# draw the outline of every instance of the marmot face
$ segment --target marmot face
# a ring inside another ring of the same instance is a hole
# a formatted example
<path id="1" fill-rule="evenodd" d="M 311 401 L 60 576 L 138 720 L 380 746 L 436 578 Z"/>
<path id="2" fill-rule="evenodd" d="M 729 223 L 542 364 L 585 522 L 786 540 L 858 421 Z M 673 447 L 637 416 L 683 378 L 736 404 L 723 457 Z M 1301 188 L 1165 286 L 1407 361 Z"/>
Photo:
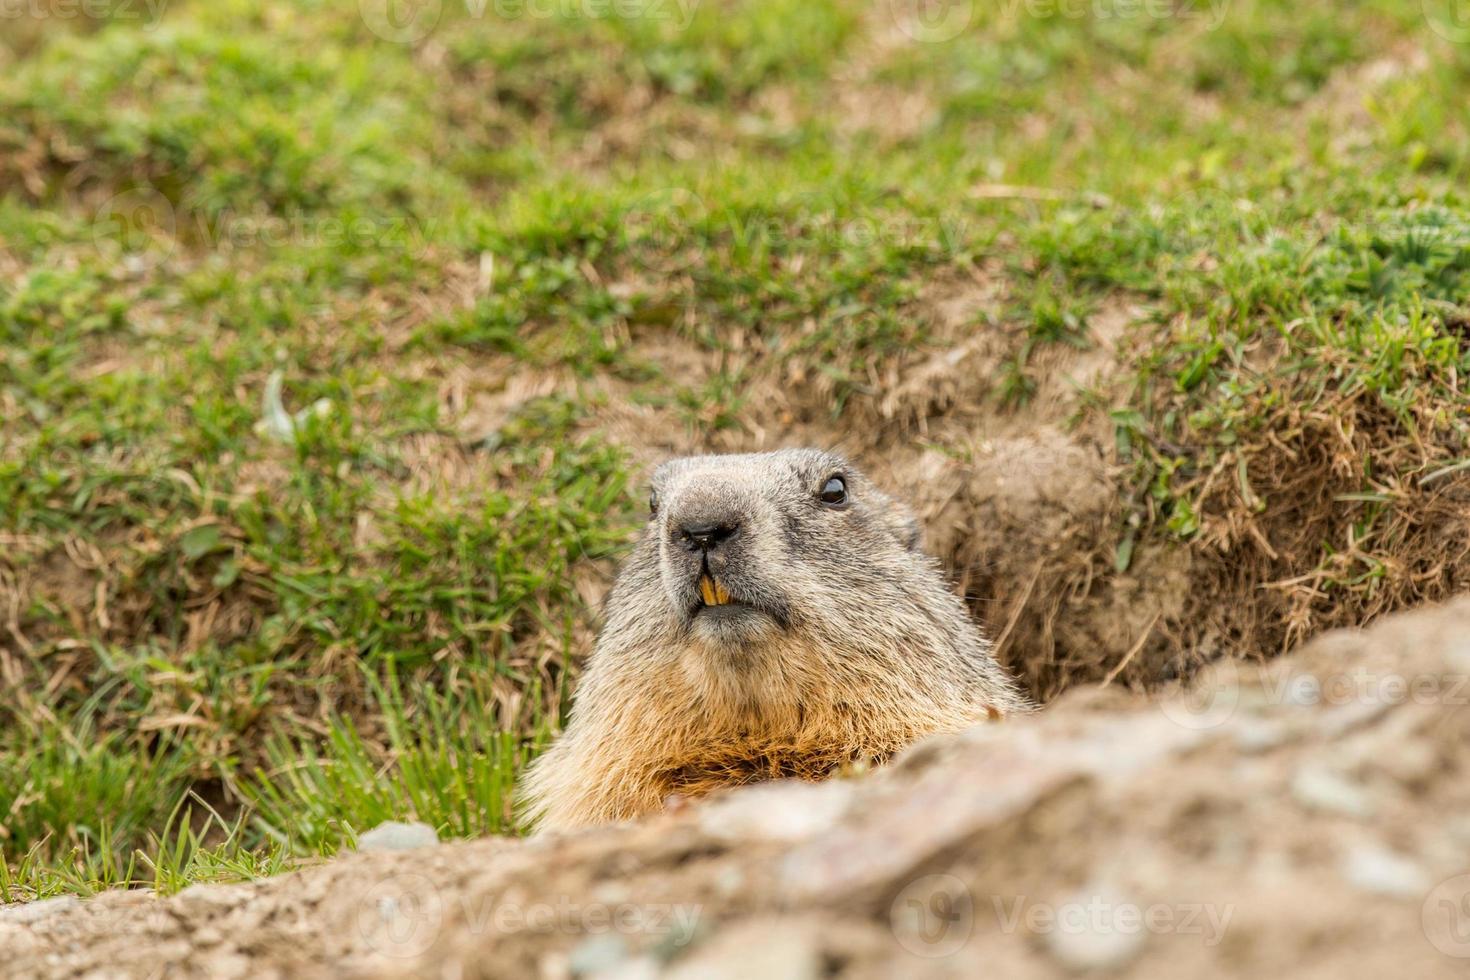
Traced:
<path id="1" fill-rule="evenodd" d="M 890 582 L 912 562 L 920 534 L 908 511 L 880 492 L 840 455 L 812 450 L 787 450 L 769 454 L 696 457 L 675 460 L 659 468 L 652 481 L 650 522 L 640 547 L 655 556 L 670 621 L 711 652 L 738 657 L 743 648 L 781 642 L 793 633 L 816 630 L 861 609 L 865 594 L 877 583 Z"/>

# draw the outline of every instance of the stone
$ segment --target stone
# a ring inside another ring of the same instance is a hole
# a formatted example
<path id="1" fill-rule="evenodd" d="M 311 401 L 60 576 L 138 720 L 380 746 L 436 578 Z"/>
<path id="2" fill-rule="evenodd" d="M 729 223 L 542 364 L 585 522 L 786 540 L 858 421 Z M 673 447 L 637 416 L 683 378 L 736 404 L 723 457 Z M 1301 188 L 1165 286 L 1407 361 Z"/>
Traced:
<path id="1" fill-rule="evenodd" d="M 815 980 L 822 975 L 822 961 L 814 930 L 778 920 L 761 918 L 728 928 L 697 947 L 687 956 L 677 961 L 666 975 L 670 980 L 743 980 L 748 977 L 763 980 Z"/>
<path id="2" fill-rule="evenodd" d="M 76 896 L 64 895 L 58 897 L 0 909 L 0 922 L 22 925 L 31 925 L 57 914 L 80 908 L 81 902 Z"/>
<path id="3" fill-rule="evenodd" d="M 1361 786 L 1317 763 L 1313 763 L 1299 767 L 1291 785 L 1292 793 L 1297 802 L 1309 809 L 1358 818 L 1366 818 L 1373 815 L 1375 808 L 1371 797 Z"/>
<path id="4" fill-rule="evenodd" d="M 1146 935 L 1141 907 L 1110 886 L 1100 886 L 1077 892 L 1054 905 L 1055 915 L 1044 934 L 1044 947 L 1053 959 L 1069 969 L 1079 971 L 1104 971 L 1117 969 L 1132 960 L 1142 949 Z"/>
<path id="5" fill-rule="evenodd" d="M 1422 899 L 1434 883 L 1417 863 L 1404 856 L 1376 845 L 1359 845 L 1351 848 L 1341 864 L 1344 877 L 1355 887 L 1365 892 L 1395 898 Z"/>
<path id="6" fill-rule="evenodd" d="M 847 808 L 851 795 L 851 789 L 839 780 L 820 784 L 774 783 L 753 786 L 743 793 L 726 795 L 699 810 L 699 822 L 704 831 L 722 840 L 748 840 L 755 839 L 794 843 L 814 838 L 831 828 Z"/>
<path id="7" fill-rule="evenodd" d="M 620 936 L 608 934 L 589 937 L 574 948 L 570 954 L 569 963 L 571 974 L 576 977 L 608 976 L 624 965 L 628 958 L 627 942 Z"/>
<path id="8" fill-rule="evenodd" d="M 403 823 L 394 821 L 387 821 L 360 835 L 357 842 L 357 851 L 363 852 L 403 851 L 435 846 L 440 842 L 433 828 L 422 822 Z"/>

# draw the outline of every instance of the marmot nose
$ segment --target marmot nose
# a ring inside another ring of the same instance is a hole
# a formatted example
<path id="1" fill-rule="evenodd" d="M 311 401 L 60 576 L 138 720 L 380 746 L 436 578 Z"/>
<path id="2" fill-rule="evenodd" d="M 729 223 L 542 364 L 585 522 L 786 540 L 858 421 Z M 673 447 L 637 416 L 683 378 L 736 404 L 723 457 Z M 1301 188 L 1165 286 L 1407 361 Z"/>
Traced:
<path id="1" fill-rule="evenodd" d="M 707 552 L 715 549 L 734 535 L 739 529 L 739 524 L 731 521 L 721 523 L 690 523 L 682 525 L 678 528 L 678 538 L 685 550 Z"/>

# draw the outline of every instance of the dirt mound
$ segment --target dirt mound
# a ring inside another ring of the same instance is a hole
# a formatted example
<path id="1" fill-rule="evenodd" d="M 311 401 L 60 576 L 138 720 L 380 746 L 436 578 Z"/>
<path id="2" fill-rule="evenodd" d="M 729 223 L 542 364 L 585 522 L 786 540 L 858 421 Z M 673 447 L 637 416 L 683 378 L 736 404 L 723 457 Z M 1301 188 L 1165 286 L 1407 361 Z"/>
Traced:
<path id="1" fill-rule="evenodd" d="M 1463 970 L 1470 882 L 1465 860 L 1470 800 L 1470 600 L 1389 619 L 1369 632 L 1335 632 L 1263 670 L 1225 662 L 1208 671 L 1193 692 L 1146 701 L 1095 688 L 1075 691 L 1041 715 L 924 743 L 879 774 L 822 784 L 774 783 L 735 791 L 644 823 L 559 838 L 454 843 L 415 851 L 350 856 L 288 876 L 243 886 L 196 886 L 166 901 L 122 892 L 0 910 L 0 942 L 14 976 L 432 976 L 477 977 L 822 976 L 960 975 L 1063 976 L 1078 970 L 1115 970 L 1131 976 L 1452 976 Z"/>
<path id="2" fill-rule="evenodd" d="M 1188 555 L 1181 549 L 1158 549 L 1140 557 L 1130 574 L 1117 573 L 1112 562 L 1121 519 L 1111 473 L 1098 450 L 1051 432 L 1038 439 L 1010 439 L 980 444 L 951 507 L 954 539 L 942 552 L 954 565 L 967 595 L 997 643 L 998 652 L 1039 699 L 1047 700 L 1076 680 L 1112 677 L 1130 669 L 1129 679 L 1159 680 L 1162 666 L 1153 657 L 1137 657 L 1144 644 L 1163 635 L 1155 628 L 1180 616 L 1187 587 Z"/>
<path id="3" fill-rule="evenodd" d="M 1238 449 L 1239 478 L 1229 479 L 1227 467 L 1217 468 L 1200 497 L 1205 519 L 1196 549 L 1206 560 L 1211 593 L 1237 594 L 1254 587 L 1260 600 L 1245 617 L 1240 610 L 1220 609 L 1212 594 L 1197 610 L 1200 621 L 1221 634 L 1234 634 L 1241 649 L 1279 652 L 1327 628 L 1367 623 L 1383 613 L 1463 593 L 1470 584 L 1470 481 L 1463 466 L 1464 443 L 1436 429 L 1431 418 L 1409 429 L 1364 392 L 1344 395 L 1329 407 L 1305 412 L 1284 395 L 1259 428 L 1259 435 Z"/>

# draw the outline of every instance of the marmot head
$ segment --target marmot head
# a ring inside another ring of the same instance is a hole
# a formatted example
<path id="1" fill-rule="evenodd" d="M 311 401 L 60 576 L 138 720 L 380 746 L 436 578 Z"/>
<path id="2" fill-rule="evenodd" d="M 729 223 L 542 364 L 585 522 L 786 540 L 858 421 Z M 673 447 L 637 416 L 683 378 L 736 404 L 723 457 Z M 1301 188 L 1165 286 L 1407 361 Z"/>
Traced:
<path id="1" fill-rule="evenodd" d="M 674 460 L 658 468 L 652 480 L 649 523 L 641 549 L 656 562 L 668 618 L 702 645 L 734 653 L 746 646 L 777 642 L 790 633 L 840 625 L 874 598 L 872 589 L 901 580 L 915 566 L 920 535 L 917 522 L 907 509 L 881 492 L 841 455 L 815 450 L 785 450 L 766 454 L 693 457 Z"/>
<path id="2" fill-rule="evenodd" d="M 715 785 L 780 775 L 829 773 L 849 761 L 885 759 L 915 739 L 1027 708 L 935 560 L 919 550 L 919 528 L 909 511 L 883 493 L 841 456 L 816 450 L 786 450 L 771 453 L 677 459 L 659 468 L 652 479 L 649 521 L 608 598 L 606 623 L 579 686 L 567 733 L 532 767 L 524 788 L 527 818 L 560 829 L 656 810 L 669 792 L 700 793 Z"/>

